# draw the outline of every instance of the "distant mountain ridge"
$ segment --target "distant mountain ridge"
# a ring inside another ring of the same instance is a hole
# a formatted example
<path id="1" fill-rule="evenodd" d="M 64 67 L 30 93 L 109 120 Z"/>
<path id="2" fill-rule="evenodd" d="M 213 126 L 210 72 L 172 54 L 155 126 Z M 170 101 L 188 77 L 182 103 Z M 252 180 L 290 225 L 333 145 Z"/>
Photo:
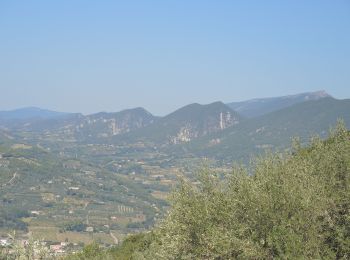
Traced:
<path id="1" fill-rule="evenodd" d="M 252 117 L 258 116 L 264 114 L 284 108 L 292 105 L 298 103 L 311 100 L 316 100 L 327 97 L 332 97 L 324 91 L 317 91 L 315 92 L 309 92 L 277 97 L 263 98 L 259 98 L 243 101 L 227 103 L 226 105 L 243 116 Z M 65 115 L 79 114 L 81 113 L 74 113 L 60 112 L 34 107 L 25 107 L 17 109 L 0 111 L 0 120 L 13 120 L 21 119 L 19 120 L 38 119 L 48 119 L 58 117 Z M 133 110 L 138 111 L 144 111 L 150 115 L 153 115 L 144 109 L 144 108 L 139 107 L 131 109 L 127 109 L 117 112 L 100 112 L 88 115 L 86 116 L 92 117 L 101 115 L 102 116 L 110 117 L 110 116 L 124 111 L 124 112 Z M 195 103 L 187 106 L 200 105 Z"/>
<path id="2" fill-rule="evenodd" d="M 251 118 L 264 115 L 293 105 L 299 103 L 312 100 L 318 100 L 327 97 L 332 97 L 324 91 L 317 91 L 315 92 L 309 92 L 292 95 L 277 97 L 265 98 L 261 98 L 253 99 L 245 101 L 228 103 L 227 105 L 234 110 L 244 117 Z"/>
<path id="3" fill-rule="evenodd" d="M 139 143 L 150 147 L 157 146 L 161 147 L 172 146 L 187 143 L 196 145 L 195 139 L 203 140 L 208 136 L 223 136 L 226 132 L 235 137 L 237 132 L 241 131 L 242 139 L 236 141 L 240 142 L 247 137 L 244 131 L 245 127 L 253 122 L 269 119 L 272 127 L 279 118 L 269 118 L 270 114 L 279 115 L 278 111 L 293 110 L 294 106 L 321 100 L 333 99 L 325 91 L 318 91 L 274 98 L 256 99 L 226 104 L 219 101 L 203 105 L 196 103 L 187 105 L 163 117 L 157 117 L 141 107 L 110 113 L 104 112 L 88 115 L 76 113 L 63 113 L 35 108 L 30 108 L 3 112 L 3 118 L 12 118 L 12 120 L 2 119 L 0 114 L 0 127 L 9 130 L 14 130 L 18 132 L 28 131 L 53 137 L 58 136 L 71 141 L 98 143 L 122 143 L 126 145 Z M 315 124 L 317 123 L 310 118 L 306 118 L 303 111 L 299 111 L 300 114 L 285 114 L 285 118 L 297 116 L 295 120 L 299 122 L 297 127 L 304 127 L 297 119 L 299 117 Z M 209 147 L 219 147 L 225 138 L 215 137 L 208 142 Z M 329 102 L 323 108 L 319 107 L 317 112 L 327 113 Z M 290 128 L 290 126 L 281 122 L 283 127 Z M 311 110 L 314 105 L 309 105 L 306 109 Z M 270 145 L 261 144 L 262 148 Z M 333 105 L 337 106 L 336 101 Z"/>
<path id="4" fill-rule="evenodd" d="M 144 127 L 154 122 L 157 118 L 143 108 L 134 108 L 112 113 L 102 112 L 90 115 L 74 114 L 69 114 L 68 116 L 57 118 L 52 118 L 36 121 L 38 120 L 27 122 L 21 125 L 21 129 L 40 132 L 48 132 L 55 134 L 65 135 L 70 138 L 82 141 L 90 139 L 103 138 L 109 137 L 129 132 L 139 128 Z"/>
<path id="5" fill-rule="evenodd" d="M 75 131 L 82 135 L 94 135 L 98 137 L 106 137 L 113 136 L 125 133 L 141 128 L 145 127 L 153 123 L 157 118 L 149 112 L 143 108 L 139 107 L 138 108 L 123 110 L 119 112 L 111 113 L 102 112 L 95 114 L 90 115 L 83 117 L 79 125 L 75 127 Z"/>
<path id="6" fill-rule="evenodd" d="M 224 159 L 239 159 L 247 161 L 252 154 L 258 154 L 267 149 L 283 148 L 289 146 L 293 137 L 300 137 L 302 141 L 306 140 L 314 134 L 318 134 L 322 137 L 327 136 L 330 127 L 335 126 L 338 119 L 343 119 L 348 128 L 350 128 L 350 99 L 339 100 L 329 97 L 308 101 L 296 104 L 262 116 L 249 119 L 244 121 L 235 127 L 197 139 L 181 148 L 186 151 L 201 156 L 214 157 Z"/>
<path id="7" fill-rule="evenodd" d="M 158 119 L 155 123 L 131 133 L 126 137 L 132 140 L 140 140 L 138 141 L 146 140 L 162 144 L 177 144 L 187 142 L 189 142 L 194 139 L 211 133 L 220 131 L 229 127 L 236 125 L 240 122 L 241 118 L 237 113 L 220 101 L 205 105 L 202 105 L 195 103 L 185 106 L 175 111 L 164 117 Z"/>
<path id="8" fill-rule="evenodd" d="M 0 111 L 0 120 L 19 120 L 38 119 L 46 119 L 59 117 L 62 116 L 67 115 L 70 113 L 58 112 L 40 108 L 34 107 L 24 107 L 26 108 L 22 108 L 13 110 L 4 111 Z"/>

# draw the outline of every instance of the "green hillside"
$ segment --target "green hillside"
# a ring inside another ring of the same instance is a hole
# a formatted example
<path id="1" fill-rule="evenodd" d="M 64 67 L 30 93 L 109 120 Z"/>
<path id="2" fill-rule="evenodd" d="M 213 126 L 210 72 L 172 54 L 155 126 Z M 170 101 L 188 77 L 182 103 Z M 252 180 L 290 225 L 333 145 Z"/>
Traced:
<path id="1" fill-rule="evenodd" d="M 237 124 L 241 119 L 241 117 L 227 106 L 221 102 L 215 102 L 207 105 L 191 104 L 179 109 L 172 113 L 164 117 L 160 118 L 154 123 L 146 127 L 139 129 L 128 134 L 116 137 L 115 141 L 133 142 L 142 141 L 155 144 L 156 145 L 164 145 L 168 144 L 186 142 L 213 132 L 217 132 L 227 127 Z M 222 115 L 224 123 L 220 125 L 220 115 Z M 181 140 L 182 133 L 184 140 Z M 178 137 L 180 140 L 176 141 Z"/>
<path id="2" fill-rule="evenodd" d="M 288 146 L 291 143 L 292 137 L 299 137 L 303 140 L 307 140 L 311 135 L 318 134 L 324 137 L 328 131 L 330 127 L 336 123 L 338 119 L 343 119 L 348 126 L 350 126 L 350 99 L 338 100 L 331 98 L 324 98 L 319 100 L 305 102 L 259 117 L 243 121 L 238 125 L 218 133 L 194 140 L 190 143 L 177 148 L 179 153 L 180 150 L 200 156 L 207 156 L 230 160 L 239 160 L 246 161 L 254 154 L 260 153 L 267 149 L 283 148 Z"/>
<path id="3" fill-rule="evenodd" d="M 41 146 L 14 142 L 3 142 L 0 147 L 0 237 L 16 229 L 22 237 L 30 230 L 34 237 L 52 241 L 62 241 L 66 239 L 71 242 L 92 241 L 85 229 L 91 225 L 101 239 L 101 243 L 115 244 L 110 236 L 111 231 L 120 238 L 136 230 L 143 230 L 153 224 L 155 216 L 166 203 L 162 200 L 156 198 L 151 195 L 150 188 L 140 182 L 134 181 L 123 173 L 122 170 L 128 171 L 127 165 L 120 169 L 120 174 L 107 167 L 101 166 L 86 147 L 84 153 L 80 153 L 78 145 L 74 151 L 77 156 L 71 156 L 69 150 L 58 152 L 53 149 L 46 149 Z"/>
<path id="4" fill-rule="evenodd" d="M 332 97 L 324 91 L 318 91 L 316 92 L 301 93 L 299 94 L 286 96 L 267 98 L 262 98 L 249 100 L 245 101 L 228 103 L 227 105 L 244 117 L 251 118 L 261 116 L 281 109 L 289 107 L 293 105 L 307 101 L 314 100 L 318 100 L 327 97 Z"/>

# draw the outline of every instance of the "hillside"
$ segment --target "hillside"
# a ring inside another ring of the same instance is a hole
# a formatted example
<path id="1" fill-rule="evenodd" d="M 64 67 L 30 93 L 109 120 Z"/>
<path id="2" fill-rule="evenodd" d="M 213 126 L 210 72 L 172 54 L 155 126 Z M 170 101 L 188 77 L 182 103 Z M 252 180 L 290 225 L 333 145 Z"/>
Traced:
<path id="1" fill-rule="evenodd" d="M 92 227 L 97 236 L 100 237 L 101 243 L 114 244 L 110 234 L 112 232 L 120 239 L 128 233 L 137 230 L 143 230 L 153 224 L 155 217 L 166 203 L 152 196 L 152 190 L 151 185 L 145 185 L 140 181 L 136 181 L 123 172 L 130 172 L 129 168 L 132 162 L 115 161 L 120 165 L 118 173 L 102 164 L 94 157 L 95 150 L 85 146 L 84 153 L 79 152 L 79 147 L 75 146 L 72 154 L 69 147 L 60 147 L 58 152 L 53 147 L 45 148 L 40 145 L 34 145 L 13 142 L 0 144 L 0 206 L 0 237 L 16 229 L 22 236 L 30 230 L 36 238 L 44 238 L 51 241 L 62 241 L 66 239 L 71 242 L 92 241 L 89 235 L 86 231 L 87 227 Z M 105 154 L 103 159 L 108 160 L 109 156 Z"/>
<path id="2" fill-rule="evenodd" d="M 244 117 L 251 118 L 267 114 L 299 103 L 312 100 L 316 100 L 327 97 L 332 97 L 324 91 L 318 91 L 316 92 L 300 93 L 300 94 L 268 98 L 261 98 L 244 101 L 228 103 L 227 105 Z"/>
<path id="3" fill-rule="evenodd" d="M 71 131 L 74 131 L 78 139 L 82 139 L 86 138 L 91 139 L 98 138 L 102 138 L 114 136 L 132 131 L 149 125 L 153 123 L 156 119 L 151 113 L 142 108 L 136 108 L 132 109 L 129 109 L 114 113 L 109 113 L 103 112 L 86 116 L 79 122 L 81 123 L 75 125 L 75 129 L 71 129 Z"/>
<path id="4" fill-rule="evenodd" d="M 267 149 L 283 148 L 289 145 L 292 137 L 299 137 L 303 140 L 307 140 L 312 134 L 318 134 L 324 137 L 330 127 L 336 123 L 337 119 L 343 119 L 348 126 L 350 126 L 350 99 L 341 100 L 337 100 L 333 98 L 322 98 L 322 99 L 300 103 L 263 116 L 254 118 L 244 121 L 233 128 L 229 128 L 219 133 L 201 138 L 181 147 L 186 152 L 193 153 L 198 156 L 205 156 L 214 157 L 227 160 L 241 160 L 246 161 L 254 154 L 258 154 Z"/>
<path id="5" fill-rule="evenodd" d="M 2 126 L 17 132 L 30 132 L 35 133 L 39 136 L 45 135 L 54 136 L 65 138 L 75 141 L 88 142 L 86 141 L 94 142 L 101 138 L 105 138 L 129 132 L 136 129 L 152 124 L 157 118 L 144 109 L 142 108 L 135 108 L 113 113 L 102 112 L 90 115 L 83 115 L 78 113 L 74 114 L 69 114 L 58 117 L 41 119 L 35 118 L 12 122 L 5 122 Z"/>
<path id="6" fill-rule="evenodd" d="M 189 142 L 199 137 L 212 133 L 221 131 L 227 128 L 238 124 L 241 119 L 239 115 L 221 102 L 215 102 L 207 105 L 193 104 L 185 106 L 166 116 L 158 119 L 155 123 L 133 132 L 128 135 L 121 136 L 115 140 L 133 142 L 141 141 L 154 143 L 156 145 L 165 145 Z"/>
<path id="7" fill-rule="evenodd" d="M 6 111 L 0 111 L 0 120 L 26 120 L 39 119 L 43 119 L 56 118 L 65 115 L 69 114 L 68 113 L 58 112 L 39 108 L 35 107 L 28 107 L 24 108 Z"/>

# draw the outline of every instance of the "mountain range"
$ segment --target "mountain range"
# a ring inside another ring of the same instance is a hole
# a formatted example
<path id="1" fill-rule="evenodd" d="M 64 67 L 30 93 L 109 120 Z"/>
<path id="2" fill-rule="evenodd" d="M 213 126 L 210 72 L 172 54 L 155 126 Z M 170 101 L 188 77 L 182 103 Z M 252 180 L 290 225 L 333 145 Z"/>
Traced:
<path id="1" fill-rule="evenodd" d="M 289 147 L 293 136 L 299 136 L 303 145 L 314 133 L 326 138 L 330 127 L 335 126 L 337 120 L 342 119 L 350 128 L 350 99 L 338 100 L 323 92 L 316 92 L 281 97 L 253 100 L 241 102 L 238 107 L 230 103 L 215 102 L 203 105 L 195 103 L 183 107 L 163 117 L 156 117 L 141 107 L 113 113 L 102 112 L 89 115 L 74 113 L 64 113 L 32 108 L 1 112 L 0 123 L 0 235 L 9 233 L 9 228 L 21 231 L 24 236 L 30 231 L 37 238 L 58 242 L 67 241 L 75 243 L 83 241 L 91 243 L 96 238 L 109 245 L 115 243 L 115 236 L 120 240 L 127 234 L 144 231 L 157 222 L 168 209 L 166 198 L 168 193 L 178 182 L 178 177 L 184 176 L 192 180 L 196 180 L 195 171 L 204 162 L 219 172 L 232 172 L 232 162 L 248 163 L 252 157 L 263 153 L 267 150 L 283 150 Z"/>
<path id="2" fill-rule="evenodd" d="M 22 108 L 13 110 L 5 111 L 0 111 L 0 120 L 4 121 L 5 120 L 27 120 L 42 119 L 57 118 L 67 114 L 69 113 L 58 112 L 39 108 L 35 107 L 25 107 L 27 108 Z"/>
<path id="3" fill-rule="evenodd" d="M 284 96 L 280 97 L 262 98 L 254 99 L 245 101 L 228 103 L 227 105 L 244 117 L 251 118 L 263 115 L 278 110 L 303 102 L 307 101 L 316 100 L 327 97 L 332 97 L 324 91 L 315 91 L 317 92 L 300 93 L 300 94 Z"/>
<path id="4" fill-rule="evenodd" d="M 324 138 L 328 133 L 331 127 L 335 126 L 338 120 L 344 120 L 348 128 L 350 127 L 350 99 L 338 100 L 330 97 L 326 97 L 317 100 L 313 100 L 300 103 L 257 117 L 247 119 L 236 126 L 224 130 L 224 131 L 199 138 L 187 145 L 182 147 L 183 150 L 198 155 L 236 160 L 247 161 L 252 154 L 259 154 L 265 150 L 272 150 L 289 146 L 293 137 L 299 137 L 302 142 L 308 141 L 313 135 L 318 135 Z"/>
<path id="5" fill-rule="evenodd" d="M 127 145 L 141 143 L 147 147 L 157 147 L 168 152 L 175 152 L 197 156 L 212 156 L 220 158 L 247 158 L 249 154 L 272 148 L 282 147 L 290 143 L 290 136 L 299 136 L 303 139 L 313 134 L 325 134 L 338 118 L 343 118 L 348 126 L 350 122 L 350 100 L 336 100 L 324 91 L 318 91 L 287 96 L 256 99 L 225 104 L 221 102 L 202 105 L 196 103 L 185 106 L 163 117 L 157 117 L 142 108 L 129 109 L 113 113 L 102 112 L 89 115 L 85 115 L 74 113 L 63 113 L 34 108 L 29 108 L 0 112 L 0 127 L 15 132 L 21 132 L 26 131 L 54 136 L 60 136 L 64 139 L 85 143 L 110 143 Z"/>
<path id="6" fill-rule="evenodd" d="M 240 123 L 241 118 L 237 113 L 221 102 L 215 102 L 207 105 L 201 105 L 196 103 L 185 106 L 164 117 L 158 119 L 152 124 L 148 126 L 129 133 L 123 136 L 117 136 L 114 141 L 121 141 L 126 138 L 129 142 L 138 141 L 152 142 L 159 145 L 167 145 L 185 143 L 197 138 L 212 133 L 217 132 Z"/>

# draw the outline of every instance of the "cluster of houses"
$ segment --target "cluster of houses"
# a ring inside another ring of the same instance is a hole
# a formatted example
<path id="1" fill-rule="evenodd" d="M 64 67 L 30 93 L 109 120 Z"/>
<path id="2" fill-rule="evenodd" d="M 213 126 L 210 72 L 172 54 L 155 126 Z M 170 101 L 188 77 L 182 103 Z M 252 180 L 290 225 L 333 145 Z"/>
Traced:
<path id="1" fill-rule="evenodd" d="M 42 241 L 38 241 L 40 242 L 35 242 L 34 247 L 34 253 L 36 249 L 37 250 L 46 249 L 50 254 L 54 256 L 58 256 L 66 254 L 67 252 L 72 253 L 81 250 L 81 245 L 80 245 L 76 243 L 62 242 Z M 0 249 L 4 248 L 8 249 L 9 254 L 13 253 L 15 249 L 14 248 L 18 246 L 25 248 L 25 247 L 29 246 L 30 242 L 28 240 L 24 239 L 20 239 L 15 241 L 11 238 L 0 237 Z"/>

